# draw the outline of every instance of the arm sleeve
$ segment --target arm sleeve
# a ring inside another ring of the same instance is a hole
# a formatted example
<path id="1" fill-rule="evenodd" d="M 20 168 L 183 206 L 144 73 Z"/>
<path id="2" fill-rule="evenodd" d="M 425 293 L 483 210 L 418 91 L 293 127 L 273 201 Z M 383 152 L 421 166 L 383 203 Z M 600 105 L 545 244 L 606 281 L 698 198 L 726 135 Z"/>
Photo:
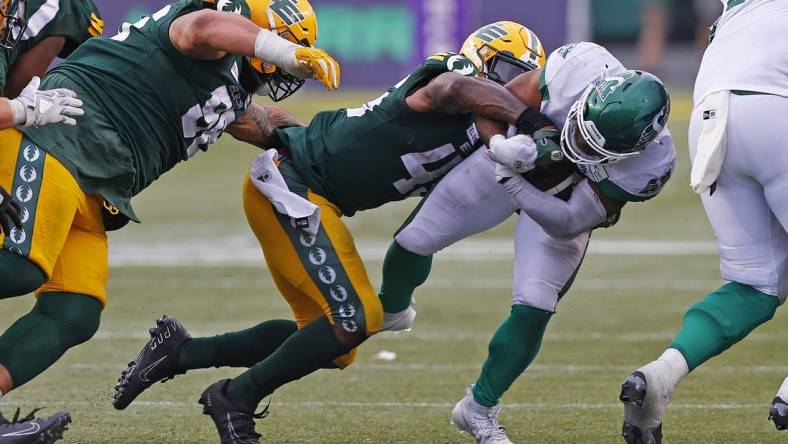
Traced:
<path id="1" fill-rule="evenodd" d="M 517 206 L 542 227 L 546 233 L 553 237 L 561 239 L 571 239 L 582 233 L 590 230 L 607 220 L 607 211 L 586 179 L 576 185 L 569 200 L 565 201 L 539 190 L 519 175 L 512 178 L 503 184 L 504 188 L 512 195 Z"/>

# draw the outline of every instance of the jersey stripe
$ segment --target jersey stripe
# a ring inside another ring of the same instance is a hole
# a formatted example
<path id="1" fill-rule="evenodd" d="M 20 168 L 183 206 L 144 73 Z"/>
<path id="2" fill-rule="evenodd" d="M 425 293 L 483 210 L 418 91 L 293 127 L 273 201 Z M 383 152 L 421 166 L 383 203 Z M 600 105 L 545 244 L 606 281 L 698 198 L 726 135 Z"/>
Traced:
<path id="1" fill-rule="evenodd" d="M 27 28 L 21 39 L 26 40 L 36 37 L 42 29 L 54 19 L 59 11 L 60 5 L 59 0 L 48 0 L 27 20 Z"/>

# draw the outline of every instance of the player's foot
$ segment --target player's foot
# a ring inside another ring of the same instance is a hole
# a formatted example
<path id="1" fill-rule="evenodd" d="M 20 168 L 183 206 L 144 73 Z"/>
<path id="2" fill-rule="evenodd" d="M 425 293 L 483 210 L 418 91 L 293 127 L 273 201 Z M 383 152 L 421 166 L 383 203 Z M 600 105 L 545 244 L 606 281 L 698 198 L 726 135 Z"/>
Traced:
<path id="1" fill-rule="evenodd" d="M 262 444 L 259 439 L 261 435 L 256 433 L 254 419 L 262 419 L 268 415 L 268 407 L 258 414 L 254 414 L 254 409 L 239 407 L 226 396 L 226 387 L 230 380 L 226 379 L 217 382 L 207 388 L 200 397 L 199 402 L 203 407 L 203 413 L 210 416 L 214 422 L 220 436 L 221 444 Z"/>
<path id="2" fill-rule="evenodd" d="M 640 371 L 635 371 L 628 376 L 622 386 L 619 398 L 624 405 L 625 411 L 625 417 L 622 431 L 622 435 L 628 444 L 660 444 L 662 440 L 662 433 L 661 414 L 655 425 L 653 418 L 648 422 L 648 413 L 649 407 L 648 403 L 658 403 L 662 402 L 657 397 L 649 396 L 649 388 L 646 376 Z M 669 397 L 663 400 L 666 406 Z M 661 411 L 665 411 L 663 406 Z"/>
<path id="3" fill-rule="evenodd" d="M 63 434 L 68 428 L 68 424 L 72 421 L 68 412 L 61 411 L 49 417 L 36 419 L 34 415 L 39 409 L 34 410 L 26 416 L 20 419 L 19 416 L 20 411 L 18 408 L 12 420 L 8 420 L 0 414 L 0 444 L 50 444 L 63 438 Z"/>
<path id="4" fill-rule="evenodd" d="M 380 331 L 382 332 L 387 331 L 391 332 L 410 331 L 411 329 L 417 313 L 415 309 L 415 300 L 411 299 L 410 305 L 403 311 L 395 313 L 388 313 L 384 312 L 383 317 L 383 322 Z"/>
<path id="5" fill-rule="evenodd" d="M 778 396 L 779 397 L 775 397 L 771 404 L 769 411 L 769 420 L 773 421 L 778 431 L 779 430 L 784 430 L 788 429 L 788 403 Z"/>
<path id="6" fill-rule="evenodd" d="M 489 407 L 483 406 L 476 402 L 473 396 L 471 386 L 466 391 L 466 395 L 455 406 L 452 412 L 452 423 L 462 432 L 466 432 L 471 434 L 479 444 L 513 444 L 511 440 L 506 435 L 504 427 L 498 423 L 497 418 L 501 410 L 501 406 Z"/>
<path id="7" fill-rule="evenodd" d="M 178 355 L 183 343 L 191 337 L 187 331 L 174 317 L 164 316 L 156 321 L 157 326 L 149 330 L 151 338 L 134 361 L 130 362 L 126 370 L 121 373 L 113 397 L 113 406 L 120 411 L 129 405 L 145 390 L 158 381 L 165 381 L 173 378 L 177 375 L 185 373 L 178 364 Z"/>

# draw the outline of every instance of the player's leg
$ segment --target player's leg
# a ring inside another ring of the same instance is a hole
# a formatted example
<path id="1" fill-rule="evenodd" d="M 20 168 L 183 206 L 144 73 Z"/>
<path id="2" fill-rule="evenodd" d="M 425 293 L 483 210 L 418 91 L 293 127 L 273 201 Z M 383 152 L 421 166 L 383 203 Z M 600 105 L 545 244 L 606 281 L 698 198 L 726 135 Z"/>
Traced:
<path id="1" fill-rule="evenodd" d="M 584 233 L 572 240 L 563 240 L 549 237 L 539 225 L 522 213 L 518 222 L 515 241 L 515 272 L 513 294 L 513 305 L 509 315 L 498 328 L 489 344 L 487 358 L 483 365 L 480 375 L 470 392 L 454 408 L 453 421 L 462 429 L 471 433 L 481 442 L 509 442 L 497 424 L 498 402 L 505 392 L 528 367 L 536 356 L 540 348 L 545 330 L 558 302 L 569 289 L 582 262 L 591 233 Z"/>
<path id="2" fill-rule="evenodd" d="M 386 318 L 382 330 L 401 330 L 409 327 L 412 320 L 397 323 L 400 314 L 407 310 L 415 289 L 426 281 L 430 271 L 433 254 L 464 238 L 491 228 L 509 217 L 516 210 L 509 194 L 495 181 L 494 164 L 489 158 L 486 150 L 478 150 L 449 172 L 421 202 L 398 231 L 387 253 L 383 266 L 383 278 L 380 295 Z"/>
<path id="3" fill-rule="evenodd" d="M 788 258 L 788 236 L 773 212 L 764 194 L 764 187 L 757 177 L 764 168 L 773 169 L 785 156 L 765 155 L 770 146 L 783 146 L 788 134 L 778 135 L 773 127 L 764 127 L 763 122 L 768 120 L 761 107 L 752 108 L 749 98 L 732 96 L 727 134 L 728 145 L 725 163 L 714 192 L 701 195 L 703 204 L 717 239 L 721 261 L 721 275 L 728 283 L 708 294 L 686 312 L 682 327 L 670 347 L 656 360 L 630 374 L 622 387 L 620 398 L 625 404 L 624 439 L 631 444 L 661 441 L 663 416 L 673 390 L 688 373 L 706 361 L 736 344 L 758 326 L 772 318 L 780 302 L 778 295 L 784 296 Z M 693 114 L 690 126 L 691 157 L 696 149 L 702 120 L 700 107 Z M 770 159 L 772 165 L 755 166 L 756 159 Z M 784 171 L 788 164 L 779 167 Z"/>
<path id="4" fill-rule="evenodd" d="M 786 378 L 772 402 L 769 411 L 769 419 L 773 421 L 778 430 L 784 430 L 788 429 L 788 378 Z"/>
<path id="5" fill-rule="evenodd" d="M 382 322 L 382 311 L 379 300 L 369 280 L 349 232 L 341 220 L 341 212 L 333 204 L 307 190 L 290 165 L 282 164 L 280 169 L 291 191 L 302 194 L 321 208 L 320 224 L 315 235 L 310 234 L 289 218 L 277 212 L 273 205 L 247 180 L 244 193 L 244 205 L 251 225 L 263 248 L 269 268 L 290 284 L 282 290 L 286 293 L 295 288 L 298 294 L 284 294 L 299 320 L 307 323 L 286 339 L 276 351 L 232 380 L 219 382 L 206 389 L 200 400 L 207 414 L 211 415 L 223 439 L 230 443 L 228 436 L 231 430 L 238 434 L 239 426 L 252 442 L 256 442 L 251 413 L 261 400 L 278 388 L 322 368 L 342 368 L 350 364 L 355 356 L 355 348 L 371 335 L 378 331 Z"/>
<path id="6" fill-rule="evenodd" d="M 60 163 L 17 133 L 2 132 L 0 139 L 13 138 L 20 149 L 17 161 L 18 173 L 13 188 L 23 206 L 24 227 L 3 240 L 3 250 L 26 258 L 48 276 L 49 281 L 39 288 L 40 297 L 32 311 L 18 320 L 0 336 L 0 390 L 5 393 L 25 383 L 45 370 L 69 348 L 85 341 L 96 331 L 102 304 L 95 299 L 103 300 L 107 270 L 106 259 L 107 247 L 98 202 L 82 192 L 74 179 Z M 2 148 L 9 146 L 13 140 L 0 140 Z"/>

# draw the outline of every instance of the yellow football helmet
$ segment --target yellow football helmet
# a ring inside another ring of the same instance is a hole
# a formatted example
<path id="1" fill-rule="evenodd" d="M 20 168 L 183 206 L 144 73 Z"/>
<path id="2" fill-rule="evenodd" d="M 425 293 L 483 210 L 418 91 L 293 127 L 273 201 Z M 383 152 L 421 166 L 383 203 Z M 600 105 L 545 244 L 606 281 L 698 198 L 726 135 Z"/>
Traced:
<path id="1" fill-rule="evenodd" d="M 509 21 L 500 21 L 482 27 L 474 32 L 467 38 L 462 47 L 461 53 L 475 64 L 482 75 L 500 84 L 504 84 L 511 80 L 519 74 L 543 67 L 546 60 L 545 50 L 536 34 L 521 24 Z"/>
<path id="2" fill-rule="evenodd" d="M 308 0 L 204 0 L 209 3 L 215 3 L 216 10 L 239 13 L 243 12 L 244 6 L 248 9 L 248 15 L 251 21 L 263 28 L 274 32 L 293 43 L 307 47 L 313 47 L 317 39 L 318 26 L 316 14 Z M 286 72 L 274 65 L 255 58 L 249 58 L 249 63 L 258 76 L 258 80 L 262 83 L 264 91 L 260 91 L 261 95 L 268 95 L 273 101 L 280 101 L 293 94 L 303 85 L 305 81 Z"/>
<path id="3" fill-rule="evenodd" d="M 0 0 L 0 47 L 7 48 L 13 48 L 21 38 L 27 27 L 25 12 L 25 0 Z"/>

